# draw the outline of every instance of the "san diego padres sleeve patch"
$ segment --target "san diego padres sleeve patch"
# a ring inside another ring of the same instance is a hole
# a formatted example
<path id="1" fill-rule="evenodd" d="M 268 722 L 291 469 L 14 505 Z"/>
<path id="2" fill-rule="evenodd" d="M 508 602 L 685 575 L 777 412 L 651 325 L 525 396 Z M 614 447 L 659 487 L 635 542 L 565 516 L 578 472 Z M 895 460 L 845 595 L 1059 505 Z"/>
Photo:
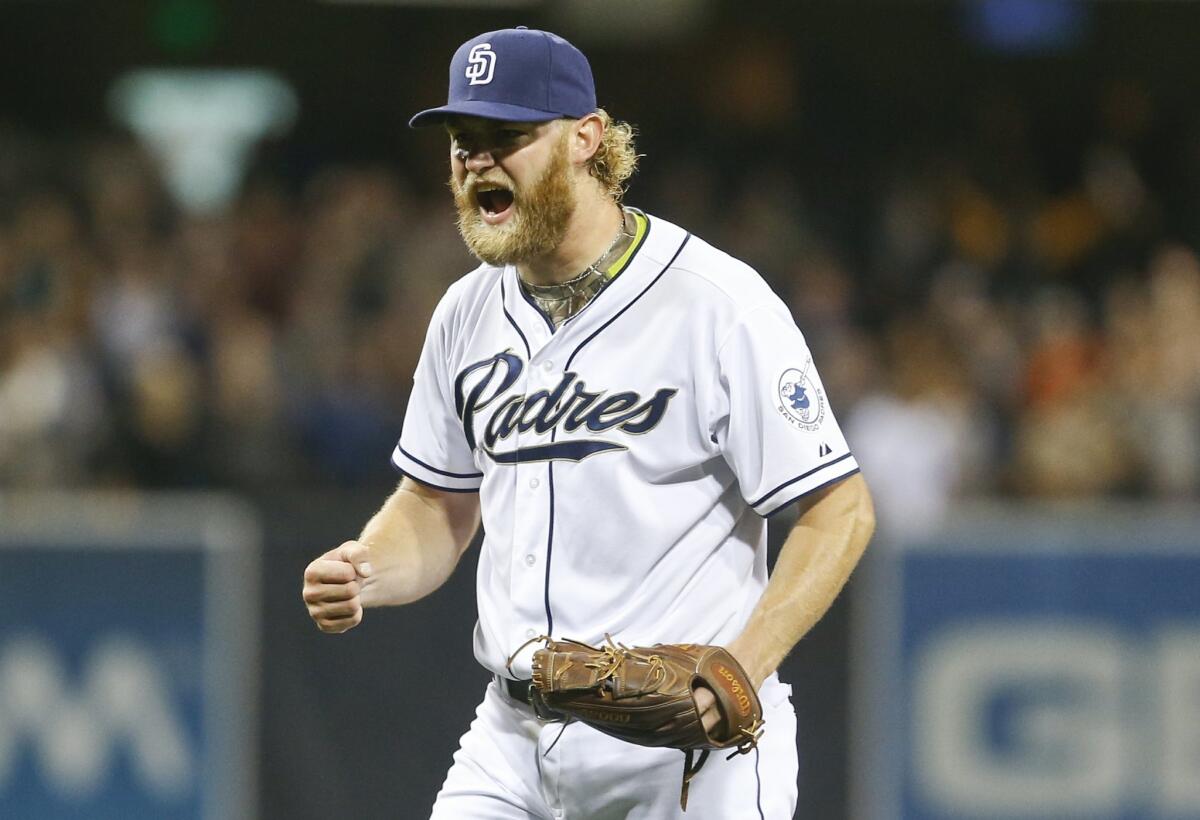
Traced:
<path id="1" fill-rule="evenodd" d="M 776 409 L 787 422 L 798 429 L 813 431 L 819 429 L 826 414 L 826 401 L 822 391 L 810 374 L 814 363 L 810 360 L 801 368 L 790 368 L 784 371 L 778 380 Z"/>

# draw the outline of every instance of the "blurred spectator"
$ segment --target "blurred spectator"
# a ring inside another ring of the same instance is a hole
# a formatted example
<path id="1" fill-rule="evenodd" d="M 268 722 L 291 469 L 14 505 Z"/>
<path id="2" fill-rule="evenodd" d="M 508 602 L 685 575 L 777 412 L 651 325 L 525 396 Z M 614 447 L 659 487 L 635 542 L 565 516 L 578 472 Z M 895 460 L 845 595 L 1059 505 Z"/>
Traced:
<path id="1" fill-rule="evenodd" d="M 873 389 L 852 407 L 846 419 L 846 432 L 865 475 L 870 479 L 881 532 L 893 535 L 916 535 L 944 521 L 953 498 L 968 486 L 975 466 L 990 442 L 986 422 L 966 384 L 958 349 L 950 343 L 943 327 L 929 316 L 899 318 L 889 325 L 884 335 L 881 367 Z"/>

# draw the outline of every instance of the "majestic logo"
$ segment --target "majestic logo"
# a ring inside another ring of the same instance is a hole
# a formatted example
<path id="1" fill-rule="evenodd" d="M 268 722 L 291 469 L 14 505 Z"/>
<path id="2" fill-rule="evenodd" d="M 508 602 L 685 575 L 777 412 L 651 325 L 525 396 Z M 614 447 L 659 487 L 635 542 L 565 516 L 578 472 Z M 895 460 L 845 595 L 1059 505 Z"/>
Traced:
<path id="1" fill-rule="evenodd" d="M 471 448 L 480 447 L 499 464 L 509 464 L 555 460 L 577 461 L 602 452 L 627 450 L 624 445 L 605 440 L 576 438 L 497 452 L 496 445 L 516 432 L 525 433 L 531 430 L 542 436 L 550 431 L 552 440 L 559 429 L 571 433 L 584 427 L 594 433 L 617 429 L 634 435 L 648 432 L 660 423 L 676 389 L 661 388 L 647 401 L 633 391 L 606 393 L 588 391 L 577 373 L 567 371 L 553 389 L 501 397 L 515 384 L 524 368 L 523 361 L 508 350 L 485 360 L 470 365 L 460 372 L 455 381 L 455 408 Z M 475 430 L 477 414 L 491 406 L 496 406 L 484 425 L 482 442 L 477 444 Z"/>
<path id="2" fill-rule="evenodd" d="M 483 85 L 488 84 L 492 81 L 496 59 L 496 55 L 491 49 L 490 44 L 482 43 L 473 46 L 468 55 L 468 64 L 465 70 L 465 76 L 469 81 L 469 85 Z"/>
<path id="3" fill-rule="evenodd" d="M 778 383 L 777 394 L 779 401 L 776 409 L 789 423 L 798 428 L 811 431 L 818 429 L 823 421 L 825 410 L 825 397 L 809 374 L 812 364 L 811 358 L 803 369 L 788 368 L 781 376 Z"/>

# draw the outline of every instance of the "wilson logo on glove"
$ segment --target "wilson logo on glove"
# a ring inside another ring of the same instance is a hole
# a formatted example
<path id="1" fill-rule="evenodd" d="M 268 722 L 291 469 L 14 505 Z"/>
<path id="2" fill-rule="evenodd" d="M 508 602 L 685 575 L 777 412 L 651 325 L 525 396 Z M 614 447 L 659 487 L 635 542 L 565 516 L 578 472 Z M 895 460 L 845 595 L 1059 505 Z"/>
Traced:
<path id="1" fill-rule="evenodd" d="M 737 707 L 740 714 L 747 717 L 753 708 L 749 697 L 746 693 L 748 688 L 743 687 L 740 679 L 722 665 L 717 665 L 717 674 L 729 684 L 728 690 Z"/>

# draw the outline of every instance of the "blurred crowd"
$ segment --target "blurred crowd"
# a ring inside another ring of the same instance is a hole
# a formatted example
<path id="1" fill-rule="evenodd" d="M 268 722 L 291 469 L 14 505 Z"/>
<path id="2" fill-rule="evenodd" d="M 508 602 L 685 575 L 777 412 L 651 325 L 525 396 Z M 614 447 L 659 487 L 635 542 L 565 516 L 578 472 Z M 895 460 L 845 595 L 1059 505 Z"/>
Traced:
<path id="1" fill-rule="evenodd" d="M 1196 498 L 1200 485 L 1200 227 L 1200 130 L 1157 140 L 1154 101 L 1136 87 L 1116 84 L 1099 98 L 1088 127 L 1066 161 L 1042 144 L 1019 100 L 1004 97 L 982 103 L 969 129 L 915 142 L 869 164 L 870 179 L 843 180 L 825 168 L 821 190 L 811 186 L 804 162 L 779 163 L 779 153 L 740 153 L 720 144 L 662 157 L 648 151 L 629 203 L 670 219 L 757 267 L 787 301 L 815 351 L 828 394 L 889 521 L 916 526 L 940 516 L 956 496 L 984 494 L 1044 497 L 1110 496 Z M 393 165 L 324 164 L 299 180 L 252 173 L 237 201 L 220 214 L 187 215 L 170 203 L 153 163 L 132 139 L 115 136 L 59 144 L 0 128 L 0 486 L 213 486 L 348 485 L 386 478 L 426 323 L 444 287 L 473 266 L 456 234 L 448 193 L 422 189 Z M 824 192 L 842 183 L 859 186 L 852 221 L 834 228 L 820 217 Z M 707 167 L 724 162 L 720 178 Z"/>
<path id="2" fill-rule="evenodd" d="M 386 475 L 427 319 L 445 286 L 470 266 L 447 210 L 411 200 L 397 176 L 385 170 L 332 167 L 313 175 L 297 194 L 274 181 L 250 181 L 236 204 L 220 215 L 181 214 L 167 198 L 151 160 L 132 141 L 113 138 L 65 148 L 8 136 L 0 139 L 0 350 L 0 481 L 9 486 L 255 486 L 352 484 Z"/>

